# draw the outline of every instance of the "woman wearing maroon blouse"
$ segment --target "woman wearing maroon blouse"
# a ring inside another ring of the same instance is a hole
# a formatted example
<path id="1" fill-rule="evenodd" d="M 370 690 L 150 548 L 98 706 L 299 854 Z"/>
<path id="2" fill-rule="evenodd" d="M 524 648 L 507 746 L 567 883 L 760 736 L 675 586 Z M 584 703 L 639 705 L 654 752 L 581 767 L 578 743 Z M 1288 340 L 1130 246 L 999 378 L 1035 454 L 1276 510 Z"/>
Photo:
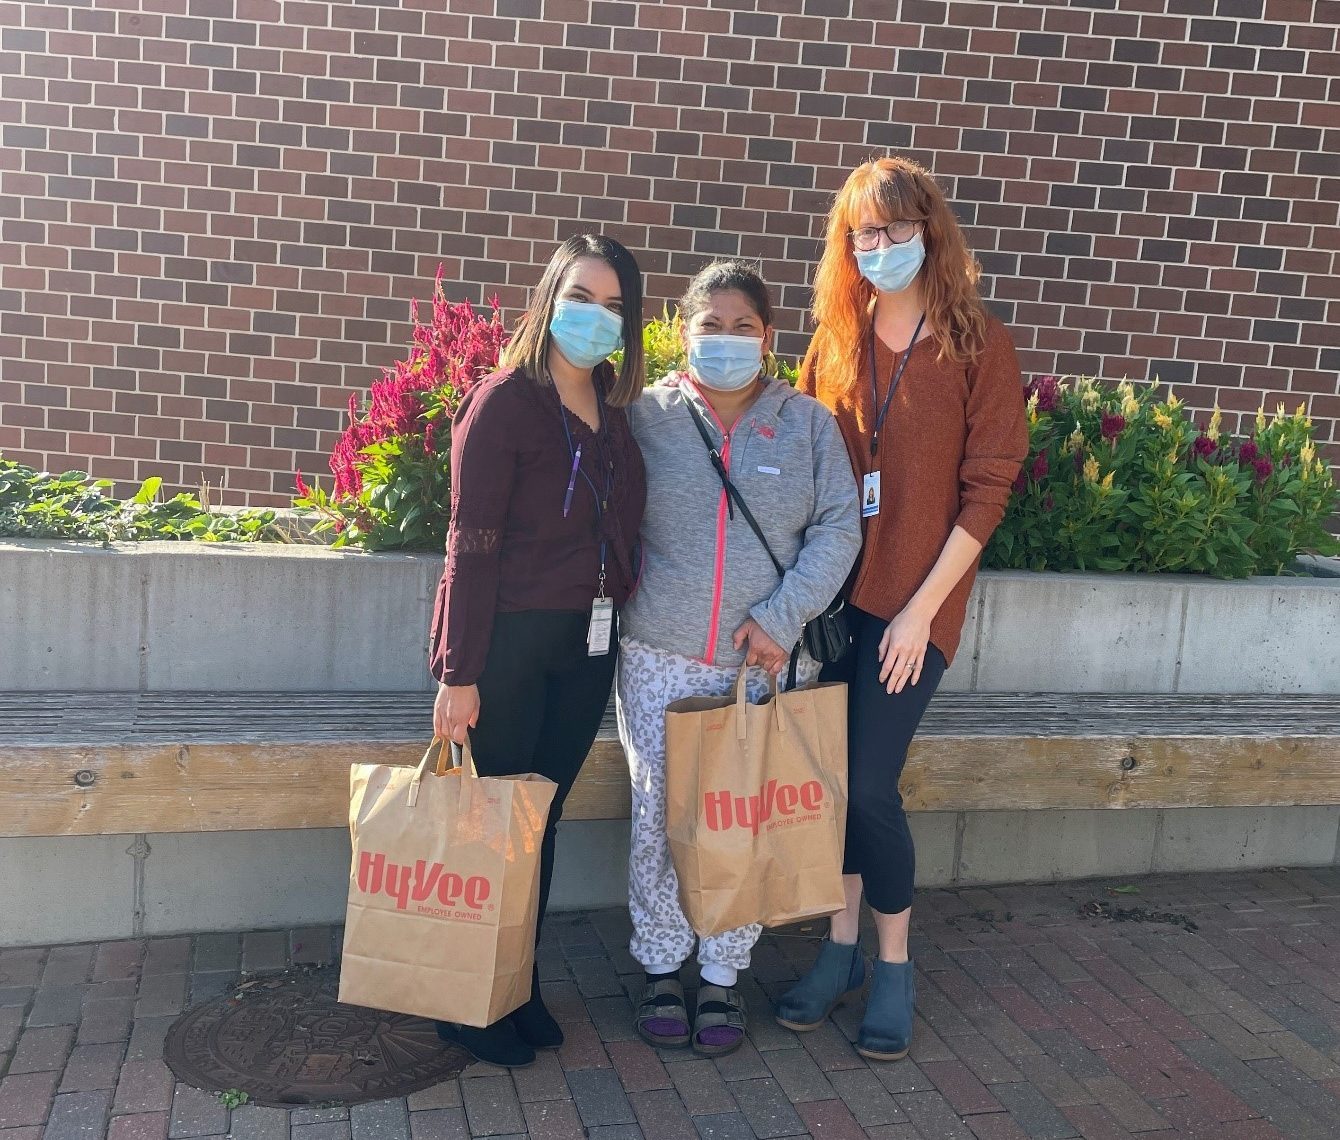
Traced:
<path id="1" fill-rule="evenodd" d="M 480 775 L 539 773 L 558 783 L 541 852 L 540 915 L 544 915 L 552 874 L 555 830 L 564 802 L 596 735 L 610 695 L 618 645 L 617 614 L 637 582 L 636 543 L 645 501 L 645 471 L 624 412 L 644 387 L 641 274 L 630 252 L 614 240 L 588 234 L 563 242 L 546 269 L 502 359 L 503 368 L 471 389 L 456 412 L 452 430 L 452 517 L 431 630 L 430 667 L 440 686 L 433 710 L 436 735 L 470 745 Z M 439 1023 L 439 1036 L 494 1064 L 517 1066 L 534 1061 L 534 1048 L 558 1047 L 564 1035 L 543 1004 L 536 977 L 528 1003 L 485 1030 Z M 606 358 L 622 346 L 624 353 L 617 375 Z"/>

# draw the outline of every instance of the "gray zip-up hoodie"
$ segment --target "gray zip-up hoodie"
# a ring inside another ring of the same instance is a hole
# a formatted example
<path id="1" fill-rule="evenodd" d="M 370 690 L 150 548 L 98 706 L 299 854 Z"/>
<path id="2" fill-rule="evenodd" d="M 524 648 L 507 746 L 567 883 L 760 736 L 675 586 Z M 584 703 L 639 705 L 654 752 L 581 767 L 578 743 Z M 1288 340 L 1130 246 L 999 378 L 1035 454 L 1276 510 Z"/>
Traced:
<path id="1" fill-rule="evenodd" d="M 629 420 L 646 462 L 648 493 L 642 532 L 643 562 L 640 585 L 621 614 L 621 631 L 640 642 L 716 666 L 737 668 L 744 659 L 731 640 L 736 629 L 751 616 L 776 643 L 789 649 L 799 639 L 803 623 L 820 614 L 842 589 L 861 547 L 858 486 L 834 417 L 822 404 L 779 381 L 769 381 L 756 401 L 728 433 L 688 377 L 678 374 L 647 390 L 629 410 Z M 787 573 L 781 579 L 755 534 L 737 509 L 731 519 L 722 485 L 684 401 L 691 398 L 698 407 L 738 489 Z"/>

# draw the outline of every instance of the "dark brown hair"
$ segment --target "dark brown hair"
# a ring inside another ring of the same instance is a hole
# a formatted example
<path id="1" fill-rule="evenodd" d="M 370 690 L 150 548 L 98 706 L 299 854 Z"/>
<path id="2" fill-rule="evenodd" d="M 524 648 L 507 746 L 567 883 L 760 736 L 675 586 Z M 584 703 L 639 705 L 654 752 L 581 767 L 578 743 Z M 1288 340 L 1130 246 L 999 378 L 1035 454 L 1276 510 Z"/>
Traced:
<path id="1" fill-rule="evenodd" d="M 678 314 L 685 326 L 709 305 L 711 296 L 719 292 L 735 291 L 744 295 L 766 328 L 774 325 L 774 313 L 769 288 L 756 267 L 748 262 L 737 260 L 722 260 L 711 263 L 697 273 L 690 282 L 678 304 Z M 777 376 L 778 364 L 775 355 L 769 351 L 763 362 L 763 373 L 771 378 Z"/>
<path id="2" fill-rule="evenodd" d="M 747 262 L 736 260 L 721 260 L 708 265 L 691 280 L 679 303 L 679 315 L 687 323 L 708 305 L 711 295 L 719 292 L 734 291 L 742 293 L 749 301 L 766 328 L 774 324 L 774 316 L 769 289 L 756 268 Z"/>
<path id="3" fill-rule="evenodd" d="M 551 341 L 549 329 L 560 287 L 573 264 L 584 257 L 602 260 L 613 269 L 619 281 L 622 301 L 623 353 L 616 380 L 605 395 L 611 405 L 622 407 L 632 404 L 642 392 L 645 382 L 642 334 L 642 274 L 632 254 L 616 240 L 595 234 L 585 234 L 569 238 L 556 250 L 531 295 L 529 306 L 520 319 L 513 337 L 502 353 L 502 365 L 523 369 L 541 384 L 548 383 L 548 357 Z"/>

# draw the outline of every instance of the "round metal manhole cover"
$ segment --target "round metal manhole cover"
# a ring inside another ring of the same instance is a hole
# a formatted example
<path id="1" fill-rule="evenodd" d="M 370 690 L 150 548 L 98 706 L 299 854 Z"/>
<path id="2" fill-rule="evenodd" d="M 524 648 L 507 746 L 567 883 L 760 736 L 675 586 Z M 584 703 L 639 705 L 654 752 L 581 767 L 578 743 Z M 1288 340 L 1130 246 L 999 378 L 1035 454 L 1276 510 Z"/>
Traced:
<path id="1" fill-rule="evenodd" d="M 458 1075 L 472 1059 L 463 1051 L 440 1043 L 431 1020 L 338 1003 L 338 968 L 302 969 L 241 983 L 222 996 L 185 1013 L 168 1031 L 163 1058 L 179 1080 L 211 1092 L 244 1091 L 252 1104 L 278 1108 L 356 1103 L 407 1095 Z"/>

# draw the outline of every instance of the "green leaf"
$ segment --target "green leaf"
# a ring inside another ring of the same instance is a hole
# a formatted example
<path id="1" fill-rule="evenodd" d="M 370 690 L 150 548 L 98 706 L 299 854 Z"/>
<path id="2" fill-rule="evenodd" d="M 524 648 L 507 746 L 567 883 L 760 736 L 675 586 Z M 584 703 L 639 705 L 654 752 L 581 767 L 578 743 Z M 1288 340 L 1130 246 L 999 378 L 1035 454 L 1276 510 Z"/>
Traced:
<path id="1" fill-rule="evenodd" d="M 162 478 L 157 476 L 151 476 L 143 482 L 139 490 L 132 500 L 135 505 L 147 505 L 152 503 L 158 494 L 163 482 Z"/>

